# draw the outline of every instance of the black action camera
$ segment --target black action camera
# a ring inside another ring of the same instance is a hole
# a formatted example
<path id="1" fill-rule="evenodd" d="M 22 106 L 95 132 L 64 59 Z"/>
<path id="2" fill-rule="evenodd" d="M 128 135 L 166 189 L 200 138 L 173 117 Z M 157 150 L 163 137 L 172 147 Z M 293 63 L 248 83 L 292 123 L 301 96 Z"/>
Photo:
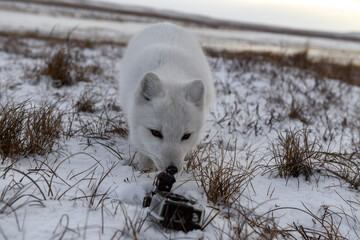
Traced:
<path id="1" fill-rule="evenodd" d="M 176 182 L 174 175 L 177 171 L 177 167 L 169 167 L 163 172 L 157 175 L 154 184 L 156 189 L 150 193 L 150 195 L 144 197 L 143 203 L 143 207 L 149 207 L 149 215 L 158 223 L 167 228 L 179 230 L 186 232 L 196 229 L 200 229 L 203 222 L 204 214 L 204 210 L 201 206 L 197 205 L 195 201 L 188 199 L 183 196 L 178 194 L 170 193 L 172 186 Z"/>

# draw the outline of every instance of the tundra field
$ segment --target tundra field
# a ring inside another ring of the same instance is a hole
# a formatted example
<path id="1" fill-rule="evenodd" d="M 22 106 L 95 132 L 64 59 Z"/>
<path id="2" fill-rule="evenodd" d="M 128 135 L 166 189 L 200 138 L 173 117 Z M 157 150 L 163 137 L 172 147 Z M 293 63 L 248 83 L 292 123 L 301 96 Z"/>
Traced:
<path id="1" fill-rule="evenodd" d="M 218 99 L 208 115 L 201 144 L 187 157 L 183 172 L 173 187 L 174 192 L 195 200 L 206 209 L 203 229 L 187 232 L 168 230 L 153 222 L 142 205 L 142 198 L 150 191 L 157 172 L 144 173 L 137 170 L 136 154 L 127 141 L 128 130 L 118 100 L 118 72 L 126 42 L 86 39 L 75 29 L 66 31 L 65 38 L 57 31 L 18 31 L 14 29 L 0 30 L 0 239 L 360 239 L 360 66 L 355 62 L 311 56 L 313 48 L 307 45 L 296 51 L 260 51 L 220 49 L 205 41 L 201 41 L 213 72 Z M 21 3 L 2 5 L 2 12 L 11 5 L 13 11 L 24 14 Z M 79 18 L 95 20 L 104 17 L 88 10 Z M 142 16 L 128 15 L 120 21 L 146 22 Z M 325 43 L 356 45 L 360 42 L 322 39 Z M 41 11 L 50 10 L 67 16 L 61 7 L 45 8 Z"/>

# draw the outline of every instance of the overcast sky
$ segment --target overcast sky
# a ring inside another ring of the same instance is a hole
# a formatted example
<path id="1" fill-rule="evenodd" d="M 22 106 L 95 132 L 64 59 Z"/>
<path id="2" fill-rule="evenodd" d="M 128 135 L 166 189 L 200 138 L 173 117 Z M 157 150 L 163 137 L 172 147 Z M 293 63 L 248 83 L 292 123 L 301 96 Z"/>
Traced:
<path id="1" fill-rule="evenodd" d="M 164 9 L 176 10 L 182 12 L 195 13 L 219 18 L 243 21 L 247 22 L 296 28 L 315 30 L 342 32 L 360 32 L 360 0 L 260 0 L 96 0 L 99 1 L 105 1 L 125 4 L 138 5 Z"/>

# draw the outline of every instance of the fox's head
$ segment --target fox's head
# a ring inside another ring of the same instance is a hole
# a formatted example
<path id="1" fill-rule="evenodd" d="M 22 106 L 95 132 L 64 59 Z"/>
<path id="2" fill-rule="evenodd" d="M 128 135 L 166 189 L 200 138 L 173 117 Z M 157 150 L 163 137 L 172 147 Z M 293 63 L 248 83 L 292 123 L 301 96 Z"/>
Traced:
<path id="1" fill-rule="evenodd" d="M 130 113 L 131 117 L 131 122 L 129 122 L 131 141 L 135 143 L 138 150 L 152 159 L 157 169 L 162 171 L 171 166 L 176 166 L 181 172 L 186 154 L 192 150 L 199 141 L 204 121 L 204 83 L 200 80 L 193 80 L 189 82 L 181 83 L 169 83 L 161 80 L 159 76 L 152 72 L 148 72 L 142 79 L 139 86 L 136 91 L 134 105 Z"/>

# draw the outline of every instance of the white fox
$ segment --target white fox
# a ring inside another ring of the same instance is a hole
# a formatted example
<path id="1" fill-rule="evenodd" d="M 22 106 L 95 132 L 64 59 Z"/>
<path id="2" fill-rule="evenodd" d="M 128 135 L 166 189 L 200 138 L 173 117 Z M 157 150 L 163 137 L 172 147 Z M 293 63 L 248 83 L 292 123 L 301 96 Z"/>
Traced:
<path id="1" fill-rule="evenodd" d="M 131 39 L 125 52 L 120 73 L 120 96 L 121 106 L 126 116 L 129 127 L 129 140 L 138 152 L 140 170 L 158 170 L 162 171 L 171 166 L 182 170 L 185 156 L 197 145 L 200 139 L 206 115 L 210 106 L 215 99 L 215 90 L 209 65 L 199 44 L 192 36 L 179 26 L 167 23 L 153 25 L 143 30 Z"/>

